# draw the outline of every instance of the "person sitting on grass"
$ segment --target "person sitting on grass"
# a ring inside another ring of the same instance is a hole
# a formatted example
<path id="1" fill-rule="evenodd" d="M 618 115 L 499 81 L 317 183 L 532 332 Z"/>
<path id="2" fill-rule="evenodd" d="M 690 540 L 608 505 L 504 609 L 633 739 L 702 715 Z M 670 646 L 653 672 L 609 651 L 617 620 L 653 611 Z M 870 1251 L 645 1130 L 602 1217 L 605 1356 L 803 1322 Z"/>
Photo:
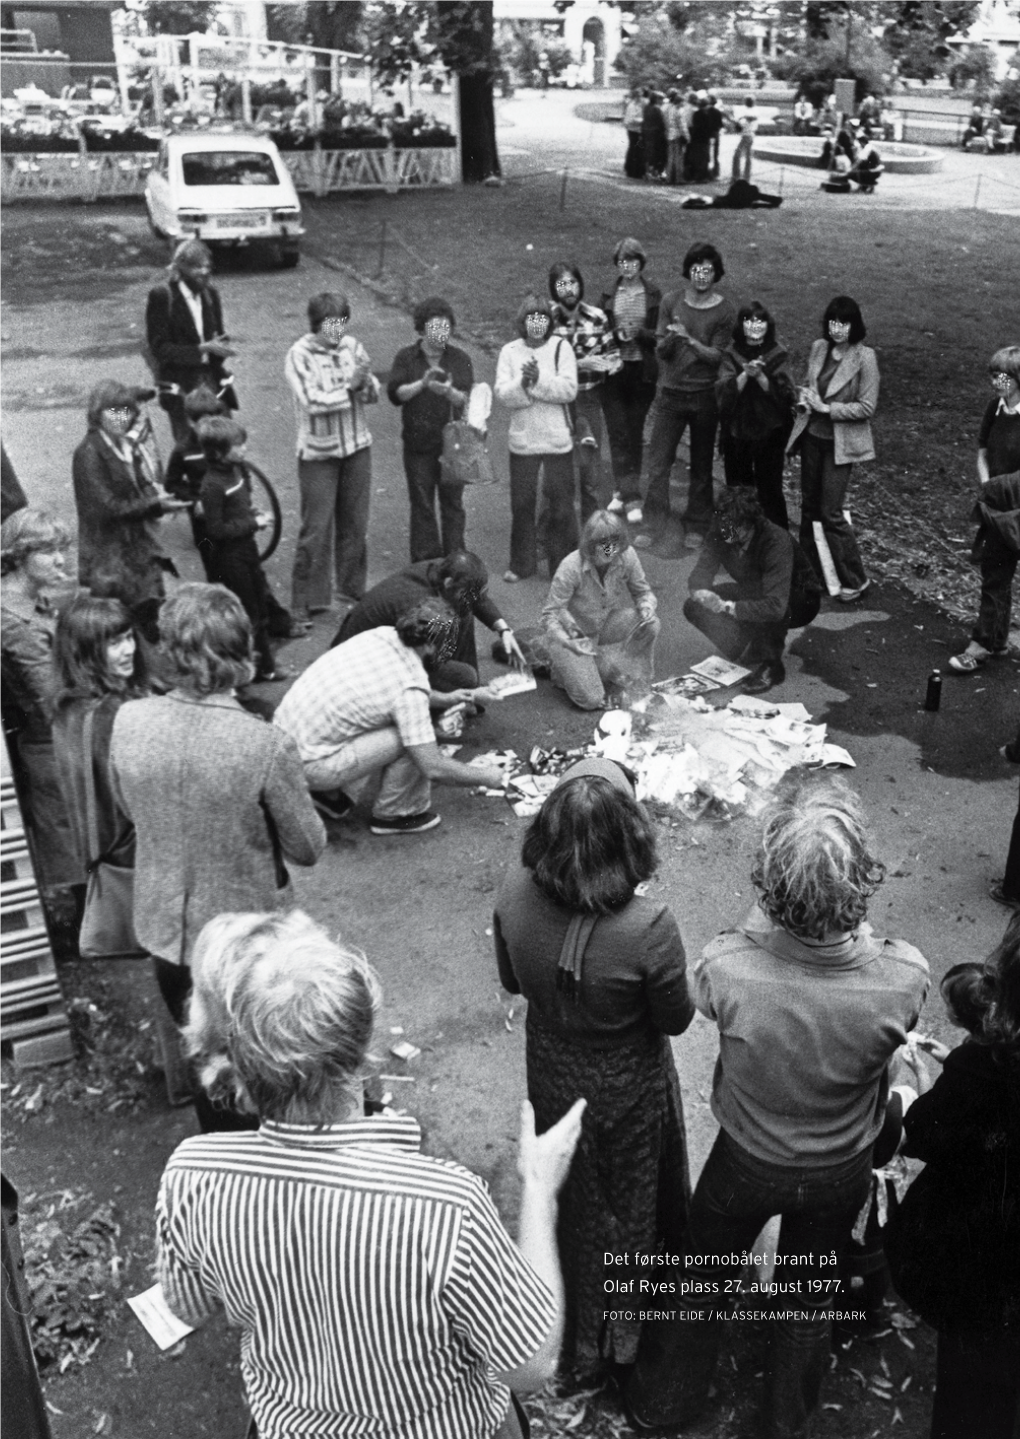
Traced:
<path id="1" fill-rule="evenodd" d="M 429 598 L 413 606 L 391 626 L 385 625 L 365 631 L 327 651 L 300 676 L 276 710 L 273 722 L 296 742 L 313 802 L 322 816 L 341 819 L 376 780 L 380 783 L 369 824 L 373 834 L 416 834 L 435 828 L 442 818 L 429 809 L 433 780 L 464 787 L 503 787 L 504 772 L 495 765 L 468 765 L 443 755 L 438 748 L 430 717 L 428 668 L 441 666 L 453 654 L 459 630 L 457 615 L 442 599 Z"/>
<path id="2" fill-rule="evenodd" d="M 792 535 L 766 517 L 757 494 L 748 486 L 725 489 L 719 500 L 715 520 L 688 581 L 689 595 L 682 610 L 686 619 L 709 638 L 718 651 L 728 659 L 751 665 L 755 670 L 743 687 L 747 693 L 760 694 L 783 682 L 786 674 L 782 658 L 789 629 L 810 624 L 820 609 L 821 587 L 813 568 Z M 715 585 L 715 578 L 721 568 L 731 576 L 733 581 Z"/>
<path id="3" fill-rule="evenodd" d="M 254 510 L 250 480 L 243 466 L 243 449 L 248 435 L 242 425 L 227 416 L 207 416 L 198 422 L 197 433 L 206 467 L 200 493 L 209 552 L 209 570 L 212 583 L 220 583 L 239 597 L 251 622 L 257 667 L 253 683 L 278 682 L 291 676 L 276 665 L 269 640 L 267 584 L 254 536 L 269 523 L 268 515 Z"/>

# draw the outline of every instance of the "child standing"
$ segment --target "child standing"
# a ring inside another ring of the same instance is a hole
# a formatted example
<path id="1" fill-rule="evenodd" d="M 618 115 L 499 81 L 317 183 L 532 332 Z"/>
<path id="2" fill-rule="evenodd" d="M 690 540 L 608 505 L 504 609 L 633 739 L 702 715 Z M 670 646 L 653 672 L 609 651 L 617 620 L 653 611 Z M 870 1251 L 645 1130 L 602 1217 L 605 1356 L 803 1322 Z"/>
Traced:
<path id="1" fill-rule="evenodd" d="M 270 517 L 254 509 L 250 482 L 243 461 L 243 448 L 248 437 L 244 428 L 230 417 L 213 415 L 202 418 L 195 427 L 206 465 L 200 493 L 208 551 L 207 570 L 211 581 L 220 583 L 237 595 L 251 621 L 258 669 L 253 683 L 277 682 L 290 676 L 276 666 L 269 640 L 268 586 L 255 540 L 256 533 L 268 525 Z"/>

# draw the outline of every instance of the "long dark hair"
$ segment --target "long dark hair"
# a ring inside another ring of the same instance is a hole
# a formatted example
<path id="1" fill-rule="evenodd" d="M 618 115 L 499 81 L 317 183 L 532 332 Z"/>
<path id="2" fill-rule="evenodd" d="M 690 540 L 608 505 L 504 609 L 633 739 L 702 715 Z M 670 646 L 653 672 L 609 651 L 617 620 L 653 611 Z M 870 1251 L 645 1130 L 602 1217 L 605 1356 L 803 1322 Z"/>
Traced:
<path id="1" fill-rule="evenodd" d="M 759 301 L 754 300 L 740 308 L 732 334 L 734 348 L 744 355 L 756 353 L 766 354 L 776 345 L 775 321 L 769 310 Z M 752 347 L 748 345 L 743 328 L 744 321 L 748 319 L 764 319 L 767 323 L 767 329 L 761 347 Z"/>
<path id="2" fill-rule="evenodd" d="M 615 787 L 608 779 L 587 774 L 565 782 L 552 792 L 529 827 L 522 846 L 522 863 L 533 872 L 535 882 L 550 899 L 570 910 L 605 915 L 630 900 L 637 884 L 649 879 L 656 870 L 657 860 L 654 830 L 644 810 L 632 796 Z"/>
<path id="3" fill-rule="evenodd" d="M 134 629 L 129 612 L 119 599 L 94 596 L 84 591 L 77 594 L 59 610 L 55 628 L 53 653 L 56 684 L 53 710 L 59 710 L 75 700 L 118 694 L 130 699 L 144 693 L 147 687 L 147 672 L 143 649 L 136 643 L 133 673 L 129 680 L 110 675 L 107 660 L 107 647 L 109 643 Z"/>

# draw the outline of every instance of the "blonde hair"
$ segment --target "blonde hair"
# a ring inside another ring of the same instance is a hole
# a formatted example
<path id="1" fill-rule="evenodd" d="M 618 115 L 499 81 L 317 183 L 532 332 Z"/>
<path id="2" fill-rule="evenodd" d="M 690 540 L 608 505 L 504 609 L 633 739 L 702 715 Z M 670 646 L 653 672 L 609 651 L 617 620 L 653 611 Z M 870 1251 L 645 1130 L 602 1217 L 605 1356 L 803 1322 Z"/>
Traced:
<path id="1" fill-rule="evenodd" d="M 359 1084 L 382 993 L 377 976 L 361 952 L 335 942 L 301 910 L 286 913 L 221 915 L 207 924 L 199 935 L 192 961 L 194 986 L 184 1038 L 188 1052 L 196 1061 L 201 1082 L 213 1099 L 227 1099 L 265 1118 L 286 1122 L 331 1123 L 349 1106 Z"/>

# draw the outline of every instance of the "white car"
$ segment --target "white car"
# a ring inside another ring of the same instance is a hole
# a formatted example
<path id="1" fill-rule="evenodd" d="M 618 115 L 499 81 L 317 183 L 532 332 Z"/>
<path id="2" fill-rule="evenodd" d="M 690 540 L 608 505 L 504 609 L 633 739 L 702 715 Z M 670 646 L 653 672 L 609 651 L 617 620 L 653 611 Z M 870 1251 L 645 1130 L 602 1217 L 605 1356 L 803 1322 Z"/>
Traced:
<path id="1" fill-rule="evenodd" d="M 296 267 L 300 256 L 300 238 L 304 233 L 299 200 L 291 177 L 274 143 L 263 136 L 232 131 L 223 133 L 205 131 L 175 134 L 162 138 L 156 165 L 146 180 L 145 199 L 152 228 L 158 236 L 176 240 L 194 235 L 210 245 L 246 245 L 256 242 L 273 244 L 284 267 Z"/>

